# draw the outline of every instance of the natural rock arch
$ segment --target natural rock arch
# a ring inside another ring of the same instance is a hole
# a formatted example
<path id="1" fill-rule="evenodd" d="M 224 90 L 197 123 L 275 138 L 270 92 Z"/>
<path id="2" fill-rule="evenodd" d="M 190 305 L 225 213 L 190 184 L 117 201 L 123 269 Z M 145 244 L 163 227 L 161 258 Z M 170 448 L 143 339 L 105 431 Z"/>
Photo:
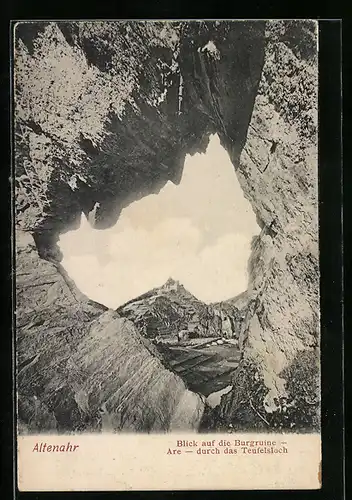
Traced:
<path id="1" fill-rule="evenodd" d="M 241 331 L 242 360 L 233 381 L 234 390 L 225 396 L 215 415 L 205 415 L 204 425 L 221 427 L 306 429 L 319 427 L 319 281 L 318 262 L 316 98 L 317 94 L 316 26 L 315 22 L 211 22 L 93 22 L 19 23 L 15 30 L 15 98 L 17 270 L 17 325 L 19 418 L 27 430 L 102 429 L 101 405 L 108 414 L 109 429 L 170 430 L 178 426 L 197 428 L 203 415 L 204 401 L 188 391 L 177 377 L 166 383 L 168 377 L 154 349 L 121 319 L 81 295 L 62 269 L 56 243 L 59 233 L 75 226 L 83 210 L 98 230 L 116 223 L 121 208 L 137 197 L 157 191 L 168 180 L 179 181 L 185 154 L 205 149 L 209 133 L 217 133 L 230 156 L 246 197 L 250 200 L 263 230 L 253 245 L 250 263 L 251 278 L 247 295 L 248 307 Z M 134 376 L 144 381 L 144 393 L 136 391 L 129 397 L 129 385 Z M 106 350 L 125 363 L 114 369 L 114 384 L 108 377 L 113 359 Z M 131 352 L 138 346 L 139 363 L 131 362 Z M 164 382 L 155 387 L 154 376 L 162 372 Z M 59 391 L 67 391 L 65 404 Z M 154 399 L 152 411 L 147 397 Z M 109 344 L 101 344 L 102 334 Z M 121 349 L 121 341 L 131 348 Z"/>

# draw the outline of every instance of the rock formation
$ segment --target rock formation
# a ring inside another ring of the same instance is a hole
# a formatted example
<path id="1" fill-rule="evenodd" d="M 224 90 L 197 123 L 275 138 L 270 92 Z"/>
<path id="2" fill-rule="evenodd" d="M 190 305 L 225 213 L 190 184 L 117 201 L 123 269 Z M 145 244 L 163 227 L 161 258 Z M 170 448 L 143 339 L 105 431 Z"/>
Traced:
<path id="1" fill-rule="evenodd" d="M 168 179 L 179 183 L 185 155 L 205 150 L 209 133 L 217 133 L 228 151 L 246 197 L 250 200 L 263 231 L 254 242 L 249 266 L 250 278 L 240 336 L 243 357 L 232 383 L 233 387 L 203 425 L 209 428 L 307 429 L 319 427 L 319 291 L 317 201 L 317 76 L 316 23 L 307 21 L 233 22 L 86 22 L 19 22 L 15 30 L 15 182 L 17 265 L 17 327 L 19 415 L 21 425 L 30 430 L 69 430 L 99 428 L 150 430 L 169 430 L 180 424 L 185 428 L 196 428 L 204 409 L 198 396 L 188 391 L 178 377 L 164 369 L 150 345 L 128 321 L 81 296 L 59 266 L 61 257 L 56 244 L 59 234 L 76 226 L 83 211 L 98 231 L 114 224 L 122 208 L 133 200 L 160 189 Z"/>
<path id="2" fill-rule="evenodd" d="M 164 285 L 130 301 L 116 310 L 120 315 L 133 321 L 138 331 L 149 338 L 176 337 L 182 330 L 187 336 L 196 337 L 235 337 L 235 331 L 229 315 L 224 312 L 220 305 L 215 308 L 212 304 L 208 305 L 199 300 L 186 290 L 182 284 L 170 278 Z"/>
<path id="3" fill-rule="evenodd" d="M 38 255 L 32 236 L 24 232 L 17 232 L 17 372 L 19 429 L 23 432 L 55 431 L 62 432 L 135 430 L 153 432 L 166 432 L 178 428 L 190 430 L 197 430 L 204 408 L 204 403 L 201 397 L 187 390 L 183 381 L 172 372 L 164 368 L 159 353 L 147 339 L 143 339 L 130 321 L 120 317 L 117 313 L 89 300 L 80 293 L 59 264 L 41 259 Z"/>
<path id="4" fill-rule="evenodd" d="M 246 195 L 254 207 L 262 227 L 261 235 L 255 239 L 249 264 L 250 282 L 248 292 L 249 305 L 240 335 L 243 352 L 242 364 L 233 381 L 233 386 L 242 388 L 225 396 L 220 416 L 234 427 L 246 425 L 267 429 L 276 428 L 303 430 L 319 428 L 320 399 L 319 374 L 320 342 L 319 315 L 317 132 L 317 36 L 315 23 L 275 22 L 268 25 L 264 64 L 245 144 L 238 164 L 237 175 Z"/>

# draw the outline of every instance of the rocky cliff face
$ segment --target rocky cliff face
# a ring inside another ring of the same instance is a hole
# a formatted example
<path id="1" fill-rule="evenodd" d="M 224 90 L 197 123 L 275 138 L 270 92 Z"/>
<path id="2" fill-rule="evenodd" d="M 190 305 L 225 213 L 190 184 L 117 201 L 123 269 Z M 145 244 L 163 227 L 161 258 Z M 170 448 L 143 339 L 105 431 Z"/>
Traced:
<path id="1" fill-rule="evenodd" d="M 170 278 L 164 285 L 149 292 L 131 301 L 117 309 L 120 315 L 129 319 L 133 322 L 140 333 L 150 338 L 164 337 L 175 338 L 182 333 L 188 336 L 195 337 L 235 337 L 235 332 L 230 314 L 226 314 L 220 306 L 216 307 L 203 303 L 186 290 L 182 284 Z"/>
<path id="2" fill-rule="evenodd" d="M 89 22 L 63 23 L 22 23 L 16 27 L 16 73 L 15 78 L 17 159 L 17 221 L 22 228 L 37 231 L 62 231 L 78 221 L 83 210 L 87 215 L 96 207 L 93 222 L 98 229 L 115 223 L 122 207 L 137 198 L 158 190 L 169 179 L 178 183 L 186 154 L 205 149 L 209 132 L 223 126 L 225 113 L 236 137 L 235 141 L 238 151 L 244 139 L 254 100 L 262 63 L 264 41 L 262 23 L 237 24 L 234 30 L 231 23 L 181 23 Z M 234 113 L 215 96 L 219 92 L 240 104 Z M 204 48 L 212 36 L 222 57 Z"/>
<path id="3" fill-rule="evenodd" d="M 76 226 L 83 211 L 97 230 L 114 224 L 122 208 L 134 199 L 159 190 L 168 179 L 179 182 L 185 154 L 205 150 L 209 133 L 217 133 L 231 157 L 240 182 L 257 215 L 263 231 L 253 244 L 245 316 L 241 320 L 242 361 L 233 382 L 235 389 L 224 397 L 218 413 L 207 420 L 207 426 L 258 428 L 310 428 L 318 425 L 319 325 L 316 130 L 317 69 L 315 24 L 311 22 L 215 22 L 99 22 L 19 23 L 16 28 L 15 58 L 16 224 L 21 235 L 17 241 L 17 325 L 19 413 L 22 424 L 31 429 L 76 429 L 105 425 L 114 429 L 132 428 L 144 430 L 169 429 L 181 422 L 188 428 L 196 427 L 203 410 L 197 395 L 187 392 L 181 380 L 166 371 L 132 324 L 84 298 L 76 299 L 78 291 L 62 274 L 56 242 L 60 233 Z"/>
<path id="4" fill-rule="evenodd" d="M 244 191 L 256 210 L 263 228 L 259 237 L 255 239 L 249 264 L 250 282 L 247 294 L 248 305 L 240 334 L 243 356 L 242 363 L 233 380 L 236 390 L 224 397 L 218 417 L 223 419 L 225 429 L 230 423 L 233 428 L 250 427 L 268 429 L 282 428 L 296 430 L 318 429 L 320 425 L 319 370 L 320 345 L 319 308 L 317 171 L 317 42 L 313 23 L 303 24 L 275 22 L 268 25 L 264 64 L 247 136 L 238 167 L 237 174 Z"/>

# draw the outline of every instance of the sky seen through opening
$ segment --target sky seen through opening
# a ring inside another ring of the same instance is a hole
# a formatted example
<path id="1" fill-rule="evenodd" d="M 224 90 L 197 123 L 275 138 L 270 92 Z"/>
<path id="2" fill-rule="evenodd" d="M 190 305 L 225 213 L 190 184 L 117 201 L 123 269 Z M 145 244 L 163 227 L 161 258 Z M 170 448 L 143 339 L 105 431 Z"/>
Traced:
<path id="1" fill-rule="evenodd" d="M 169 277 L 179 281 L 197 298 L 207 303 L 216 302 L 234 297 L 247 289 L 248 282 L 247 269 L 251 240 L 260 230 L 250 203 L 245 197 L 228 154 L 222 146 L 218 135 L 212 135 L 205 154 L 186 155 L 181 182 L 178 186 L 169 181 L 158 194 L 152 194 L 132 203 L 123 210 L 116 224 L 107 230 L 94 230 L 82 213 L 80 228 L 60 235 L 59 246 L 63 254 L 62 265 L 81 291 L 90 298 L 113 309 L 155 287 L 163 285 Z"/>

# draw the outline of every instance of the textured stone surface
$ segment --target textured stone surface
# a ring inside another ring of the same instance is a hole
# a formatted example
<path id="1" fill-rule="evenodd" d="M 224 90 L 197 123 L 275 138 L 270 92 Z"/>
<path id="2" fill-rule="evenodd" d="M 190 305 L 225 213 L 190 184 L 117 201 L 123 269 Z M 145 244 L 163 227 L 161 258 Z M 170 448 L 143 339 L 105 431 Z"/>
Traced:
<path id="1" fill-rule="evenodd" d="M 56 244 L 59 233 L 76 225 L 83 210 L 97 229 L 107 227 L 115 223 L 123 206 L 147 193 L 156 192 L 168 180 L 179 181 L 185 154 L 205 149 L 209 133 L 217 133 L 230 155 L 246 198 L 250 200 L 263 231 L 254 243 L 250 266 L 251 277 L 241 329 L 242 360 L 230 393 L 223 397 L 218 414 L 210 416 L 207 425 L 250 427 L 306 428 L 318 425 L 319 325 L 316 130 L 317 69 L 315 24 L 311 22 L 144 23 L 22 23 L 16 27 L 15 93 L 16 103 L 16 222 L 19 229 L 33 235 L 39 258 L 31 240 L 21 245 L 17 280 L 18 300 L 18 362 L 27 364 L 27 375 L 19 374 L 20 418 L 31 427 L 61 428 L 69 413 L 73 428 L 78 428 L 86 407 L 87 381 L 105 371 L 110 351 L 97 342 L 103 329 L 113 352 L 115 330 L 127 341 L 131 331 L 115 315 L 84 299 L 68 303 L 69 293 L 79 292 L 60 275 L 53 281 L 60 257 Z M 112 428 L 162 428 L 160 417 L 149 416 L 143 425 L 144 395 L 147 386 L 132 396 L 131 405 L 140 398 L 142 409 L 128 410 L 124 422 L 118 421 L 120 398 L 112 389 L 95 389 L 90 418 L 94 420 L 100 393 L 104 395 Z M 153 391 L 155 412 L 165 411 L 165 403 L 173 416 L 182 408 L 190 408 L 188 415 L 177 417 L 178 421 L 196 422 L 200 403 L 195 396 L 180 388 L 180 404 L 171 403 L 175 391 L 167 386 Z M 72 325 L 75 351 L 78 344 L 88 350 L 89 339 L 96 347 L 89 354 L 92 372 L 71 354 L 68 325 Z M 126 350 L 125 376 L 130 379 L 148 363 L 162 370 L 153 353 L 137 366 Z M 75 369 L 66 370 L 68 359 L 77 364 L 81 379 L 77 385 L 70 378 Z M 46 316 L 45 330 L 35 324 L 38 306 Z M 45 425 L 35 420 L 40 405 Z M 40 269 L 39 276 L 32 264 L 34 255 Z M 50 284 L 40 281 L 48 271 Z M 29 273 L 23 283 L 20 271 Z"/>
<path id="2" fill-rule="evenodd" d="M 244 140 L 261 68 L 264 39 L 262 23 L 238 24 L 231 30 L 232 23 L 202 25 L 198 23 L 183 24 L 163 23 L 64 23 L 49 23 L 19 24 L 17 28 L 15 93 L 16 97 L 17 177 L 17 222 L 24 229 L 65 229 L 79 219 L 82 209 L 87 215 L 99 203 L 95 216 L 96 226 L 103 227 L 115 223 L 122 206 L 144 194 L 156 191 L 169 179 L 179 181 L 186 153 L 205 149 L 209 132 L 222 126 L 224 113 L 235 135 L 236 144 Z M 198 50 L 213 36 L 222 56 L 219 60 L 207 52 Z M 223 104 L 216 92 L 225 94 L 234 101 L 232 106 Z M 101 65 L 110 53 L 110 65 Z M 30 49 L 28 39 L 28 30 L 32 31 Z"/>

